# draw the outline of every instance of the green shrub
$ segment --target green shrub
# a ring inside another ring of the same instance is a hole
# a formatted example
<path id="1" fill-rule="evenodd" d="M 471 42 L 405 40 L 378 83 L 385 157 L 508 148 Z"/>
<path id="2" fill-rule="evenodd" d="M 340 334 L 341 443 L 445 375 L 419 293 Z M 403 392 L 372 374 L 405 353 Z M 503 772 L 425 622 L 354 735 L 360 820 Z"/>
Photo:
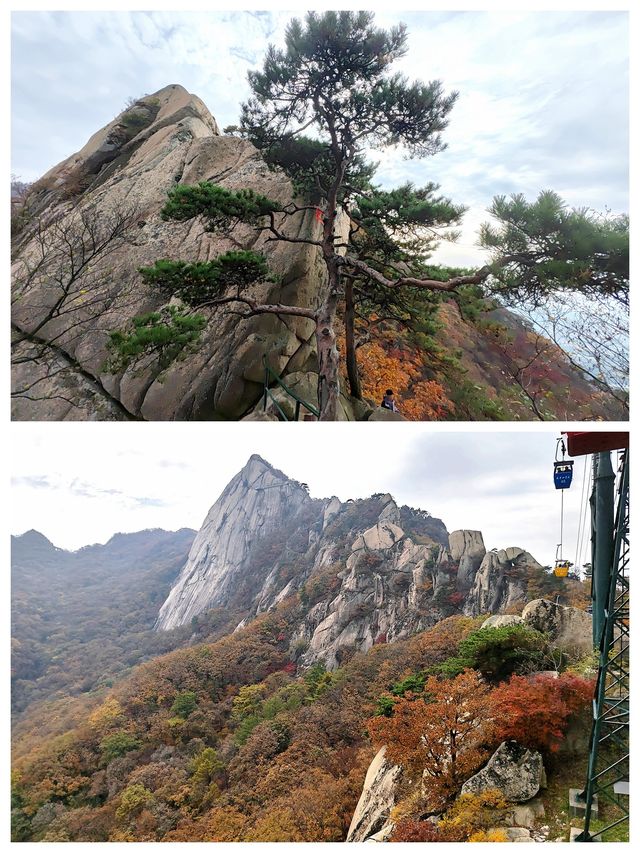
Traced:
<path id="1" fill-rule="evenodd" d="M 394 684 L 391 689 L 391 693 L 395 696 L 403 696 L 407 693 L 419 693 L 423 692 L 426 679 L 426 673 L 421 672 L 419 673 L 413 674 Z"/>
<path id="2" fill-rule="evenodd" d="M 142 746 L 141 742 L 133 735 L 127 732 L 121 731 L 107 736 L 100 741 L 103 763 L 108 764 L 113 760 L 124 755 L 128 752 L 138 749 Z"/>
<path id="3" fill-rule="evenodd" d="M 120 804 L 116 811 L 116 817 L 120 820 L 126 820 L 138 814 L 153 798 L 153 794 L 143 784 L 135 783 L 128 786 L 123 792 L 120 799 Z"/>
<path id="4" fill-rule="evenodd" d="M 208 231 L 226 230 L 231 228 L 240 221 L 250 224 L 257 224 L 265 216 L 279 209 L 279 204 L 249 189 L 234 191 L 206 182 L 201 182 L 196 186 L 178 185 L 169 191 L 168 199 L 161 212 L 162 219 L 169 220 L 186 221 L 202 215 Z"/>
<path id="5" fill-rule="evenodd" d="M 197 706 L 197 697 L 195 692 L 191 691 L 182 691 L 177 694 L 171 707 L 171 713 L 183 719 L 187 719 Z"/>
<path id="6" fill-rule="evenodd" d="M 188 263 L 163 259 L 157 260 L 153 266 L 138 270 L 147 284 L 157 287 L 163 294 L 177 297 L 192 307 L 197 307 L 220 296 L 223 290 L 228 287 L 241 287 L 266 278 L 268 274 L 267 262 L 263 255 L 252 251 L 230 251 L 219 256 L 211 261 Z"/>
<path id="7" fill-rule="evenodd" d="M 459 644 L 457 655 L 432 668 L 432 672 L 451 678 L 455 677 L 468 668 L 479 670 L 489 681 L 498 682 L 504 680 L 514 673 L 527 672 L 540 668 L 544 665 L 547 643 L 545 637 L 539 632 L 528 628 L 523 625 L 517 624 L 507 626 L 482 628 L 473 632 Z"/>
<path id="8" fill-rule="evenodd" d="M 123 125 L 130 131 L 134 131 L 134 134 L 146 127 L 150 124 L 151 117 L 147 112 L 135 111 L 131 111 L 122 116 L 120 120 Z"/>
<path id="9" fill-rule="evenodd" d="M 328 689 L 334 681 L 334 677 L 332 673 L 327 671 L 323 662 L 319 662 L 315 664 L 304 674 L 303 679 L 306 685 L 311 698 L 317 698 Z"/>
<path id="10" fill-rule="evenodd" d="M 160 368 L 167 368 L 176 358 L 183 358 L 195 345 L 199 340 L 207 321 L 203 315 L 193 315 L 175 306 L 167 306 L 160 311 L 135 317 L 128 329 L 111 331 L 108 346 L 110 356 L 104 368 L 109 372 L 116 373 L 125 369 L 146 356 L 157 356 Z"/>
<path id="11" fill-rule="evenodd" d="M 382 695 L 377 699 L 375 712 L 374 716 L 379 716 L 392 717 L 395 704 L 395 699 L 388 695 Z"/>

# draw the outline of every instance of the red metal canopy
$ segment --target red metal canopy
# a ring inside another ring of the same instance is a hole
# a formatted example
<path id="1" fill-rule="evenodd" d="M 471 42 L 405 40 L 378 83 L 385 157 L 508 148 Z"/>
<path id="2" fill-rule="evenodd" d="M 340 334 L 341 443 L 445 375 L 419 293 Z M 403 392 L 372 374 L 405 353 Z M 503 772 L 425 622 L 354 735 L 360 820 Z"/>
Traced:
<path id="1" fill-rule="evenodd" d="M 567 436 L 567 449 L 570 456 L 577 456 L 625 448 L 629 447 L 629 432 L 601 432 L 567 432 L 563 433 Z"/>

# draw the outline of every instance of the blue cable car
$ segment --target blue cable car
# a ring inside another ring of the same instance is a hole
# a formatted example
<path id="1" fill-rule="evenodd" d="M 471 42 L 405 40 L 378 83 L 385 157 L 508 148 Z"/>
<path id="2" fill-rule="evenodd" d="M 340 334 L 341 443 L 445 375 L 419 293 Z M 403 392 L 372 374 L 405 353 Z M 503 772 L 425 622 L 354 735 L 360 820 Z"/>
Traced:
<path id="1" fill-rule="evenodd" d="M 567 489 L 571 486 L 573 473 L 573 460 L 554 461 L 554 472 L 553 474 L 555 489 Z"/>

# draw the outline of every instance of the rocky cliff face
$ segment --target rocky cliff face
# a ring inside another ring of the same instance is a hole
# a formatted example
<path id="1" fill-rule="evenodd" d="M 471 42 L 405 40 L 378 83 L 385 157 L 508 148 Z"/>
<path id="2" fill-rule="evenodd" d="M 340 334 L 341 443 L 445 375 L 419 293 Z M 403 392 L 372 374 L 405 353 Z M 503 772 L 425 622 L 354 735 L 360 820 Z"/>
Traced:
<path id="1" fill-rule="evenodd" d="M 262 551 L 280 531 L 283 536 L 272 555 L 278 560 L 278 545 L 286 545 L 286 532 L 302 519 L 303 509 L 321 512 L 302 486 L 287 478 L 255 454 L 243 469 L 233 478 L 209 512 L 195 540 L 184 569 L 160 611 L 157 627 L 165 631 L 183 624 L 199 613 L 217 606 L 226 606 L 232 604 L 249 605 L 269 584 L 270 565 L 262 561 L 263 571 L 255 570 Z"/>
<path id="2" fill-rule="evenodd" d="M 61 267 L 65 276 L 70 260 L 49 231 L 48 262 L 34 271 L 42 244 L 32 225 L 26 227 L 15 242 L 13 321 L 16 329 L 35 333 L 36 339 L 55 343 L 45 358 L 16 365 L 14 379 L 16 389 L 39 378 L 38 394 L 16 399 L 13 414 L 16 419 L 119 419 L 137 417 L 154 420 L 239 418 L 260 398 L 263 375 L 262 355 L 267 352 L 271 366 L 282 373 L 303 372 L 315 366 L 312 322 L 306 318 L 262 316 L 238 323 L 237 316 L 219 313 L 209 325 L 196 352 L 161 376 L 157 365 L 150 364 L 114 377 L 103 372 L 108 330 L 122 327 L 131 317 L 158 308 L 164 301 L 142 285 L 137 269 L 165 256 L 186 261 L 208 260 L 225 251 L 241 248 L 263 250 L 279 282 L 257 286 L 253 295 L 261 301 L 275 301 L 315 307 L 325 280 L 315 247 L 268 243 L 247 226 L 236 228 L 233 239 L 205 233 L 200 222 L 163 222 L 159 215 L 169 189 L 177 183 L 193 184 L 206 179 L 233 190 L 247 187 L 281 201 L 292 199 L 292 184 L 281 174 L 269 170 L 249 141 L 221 135 L 215 120 L 202 101 L 176 84 L 140 99 L 92 137 L 81 150 L 49 171 L 36 185 L 30 203 L 37 220 L 78 237 L 82 217 L 97 215 L 100 233 L 121 214 L 132 220 L 124 238 L 92 261 L 70 285 L 61 312 L 39 327 L 62 292 L 55 278 Z M 319 227 L 310 213 L 291 219 L 289 237 Z M 22 355 L 29 356 L 34 344 L 22 344 Z"/>
<path id="3" fill-rule="evenodd" d="M 487 553 L 480 531 L 447 531 L 443 522 L 427 513 L 398 506 L 389 494 L 378 494 L 365 501 L 311 500 L 304 485 L 291 480 L 255 454 L 213 505 L 193 545 L 186 564 L 161 609 L 157 623 L 158 630 L 168 630 L 189 622 L 193 617 L 214 607 L 230 608 L 242 616 L 242 625 L 256 614 L 271 609 L 294 593 L 304 612 L 293 640 L 306 663 L 321 659 L 330 667 L 338 666 L 346 654 L 416 633 L 453 613 L 495 613 L 526 600 L 526 589 L 520 578 L 523 569 L 542 569 L 536 561 L 519 547 Z"/>

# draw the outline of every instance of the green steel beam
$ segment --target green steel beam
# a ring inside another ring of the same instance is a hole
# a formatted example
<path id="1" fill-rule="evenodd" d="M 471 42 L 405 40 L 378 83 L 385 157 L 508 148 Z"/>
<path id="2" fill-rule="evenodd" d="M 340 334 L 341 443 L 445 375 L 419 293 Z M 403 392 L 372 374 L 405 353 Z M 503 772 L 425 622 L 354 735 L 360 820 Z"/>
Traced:
<path id="1" fill-rule="evenodd" d="M 592 504 L 595 541 L 592 551 L 599 561 L 600 581 L 591 583 L 594 599 L 594 622 L 598 603 L 601 627 L 598 633 L 599 667 L 595 695 L 586 786 L 579 798 L 585 802 L 584 828 L 574 841 L 592 842 L 629 819 L 629 807 L 614 789 L 616 784 L 629 779 L 629 670 L 628 661 L 629 639 L 629 498 L 629 461 L 627 450 L 622 460 L 614 527 L 609 540 L 609 508 L 602 505 L 610 494 L 610 513 L 614 513 L 614 495 L 609 490 L 609 453 L 598 455 L 596 476 L 600 475 L 592 496 Z M 606 826 L 592 832 L 591 827 L 593 800 L 596 795 L 610 803 L 617 811 Z M 607 571 L 607 593 L 601 580 L 608 541 L 613 545 Z M 613 753 L 610 759 L 605 759 L 602 748 L 606 744 Z"/>

